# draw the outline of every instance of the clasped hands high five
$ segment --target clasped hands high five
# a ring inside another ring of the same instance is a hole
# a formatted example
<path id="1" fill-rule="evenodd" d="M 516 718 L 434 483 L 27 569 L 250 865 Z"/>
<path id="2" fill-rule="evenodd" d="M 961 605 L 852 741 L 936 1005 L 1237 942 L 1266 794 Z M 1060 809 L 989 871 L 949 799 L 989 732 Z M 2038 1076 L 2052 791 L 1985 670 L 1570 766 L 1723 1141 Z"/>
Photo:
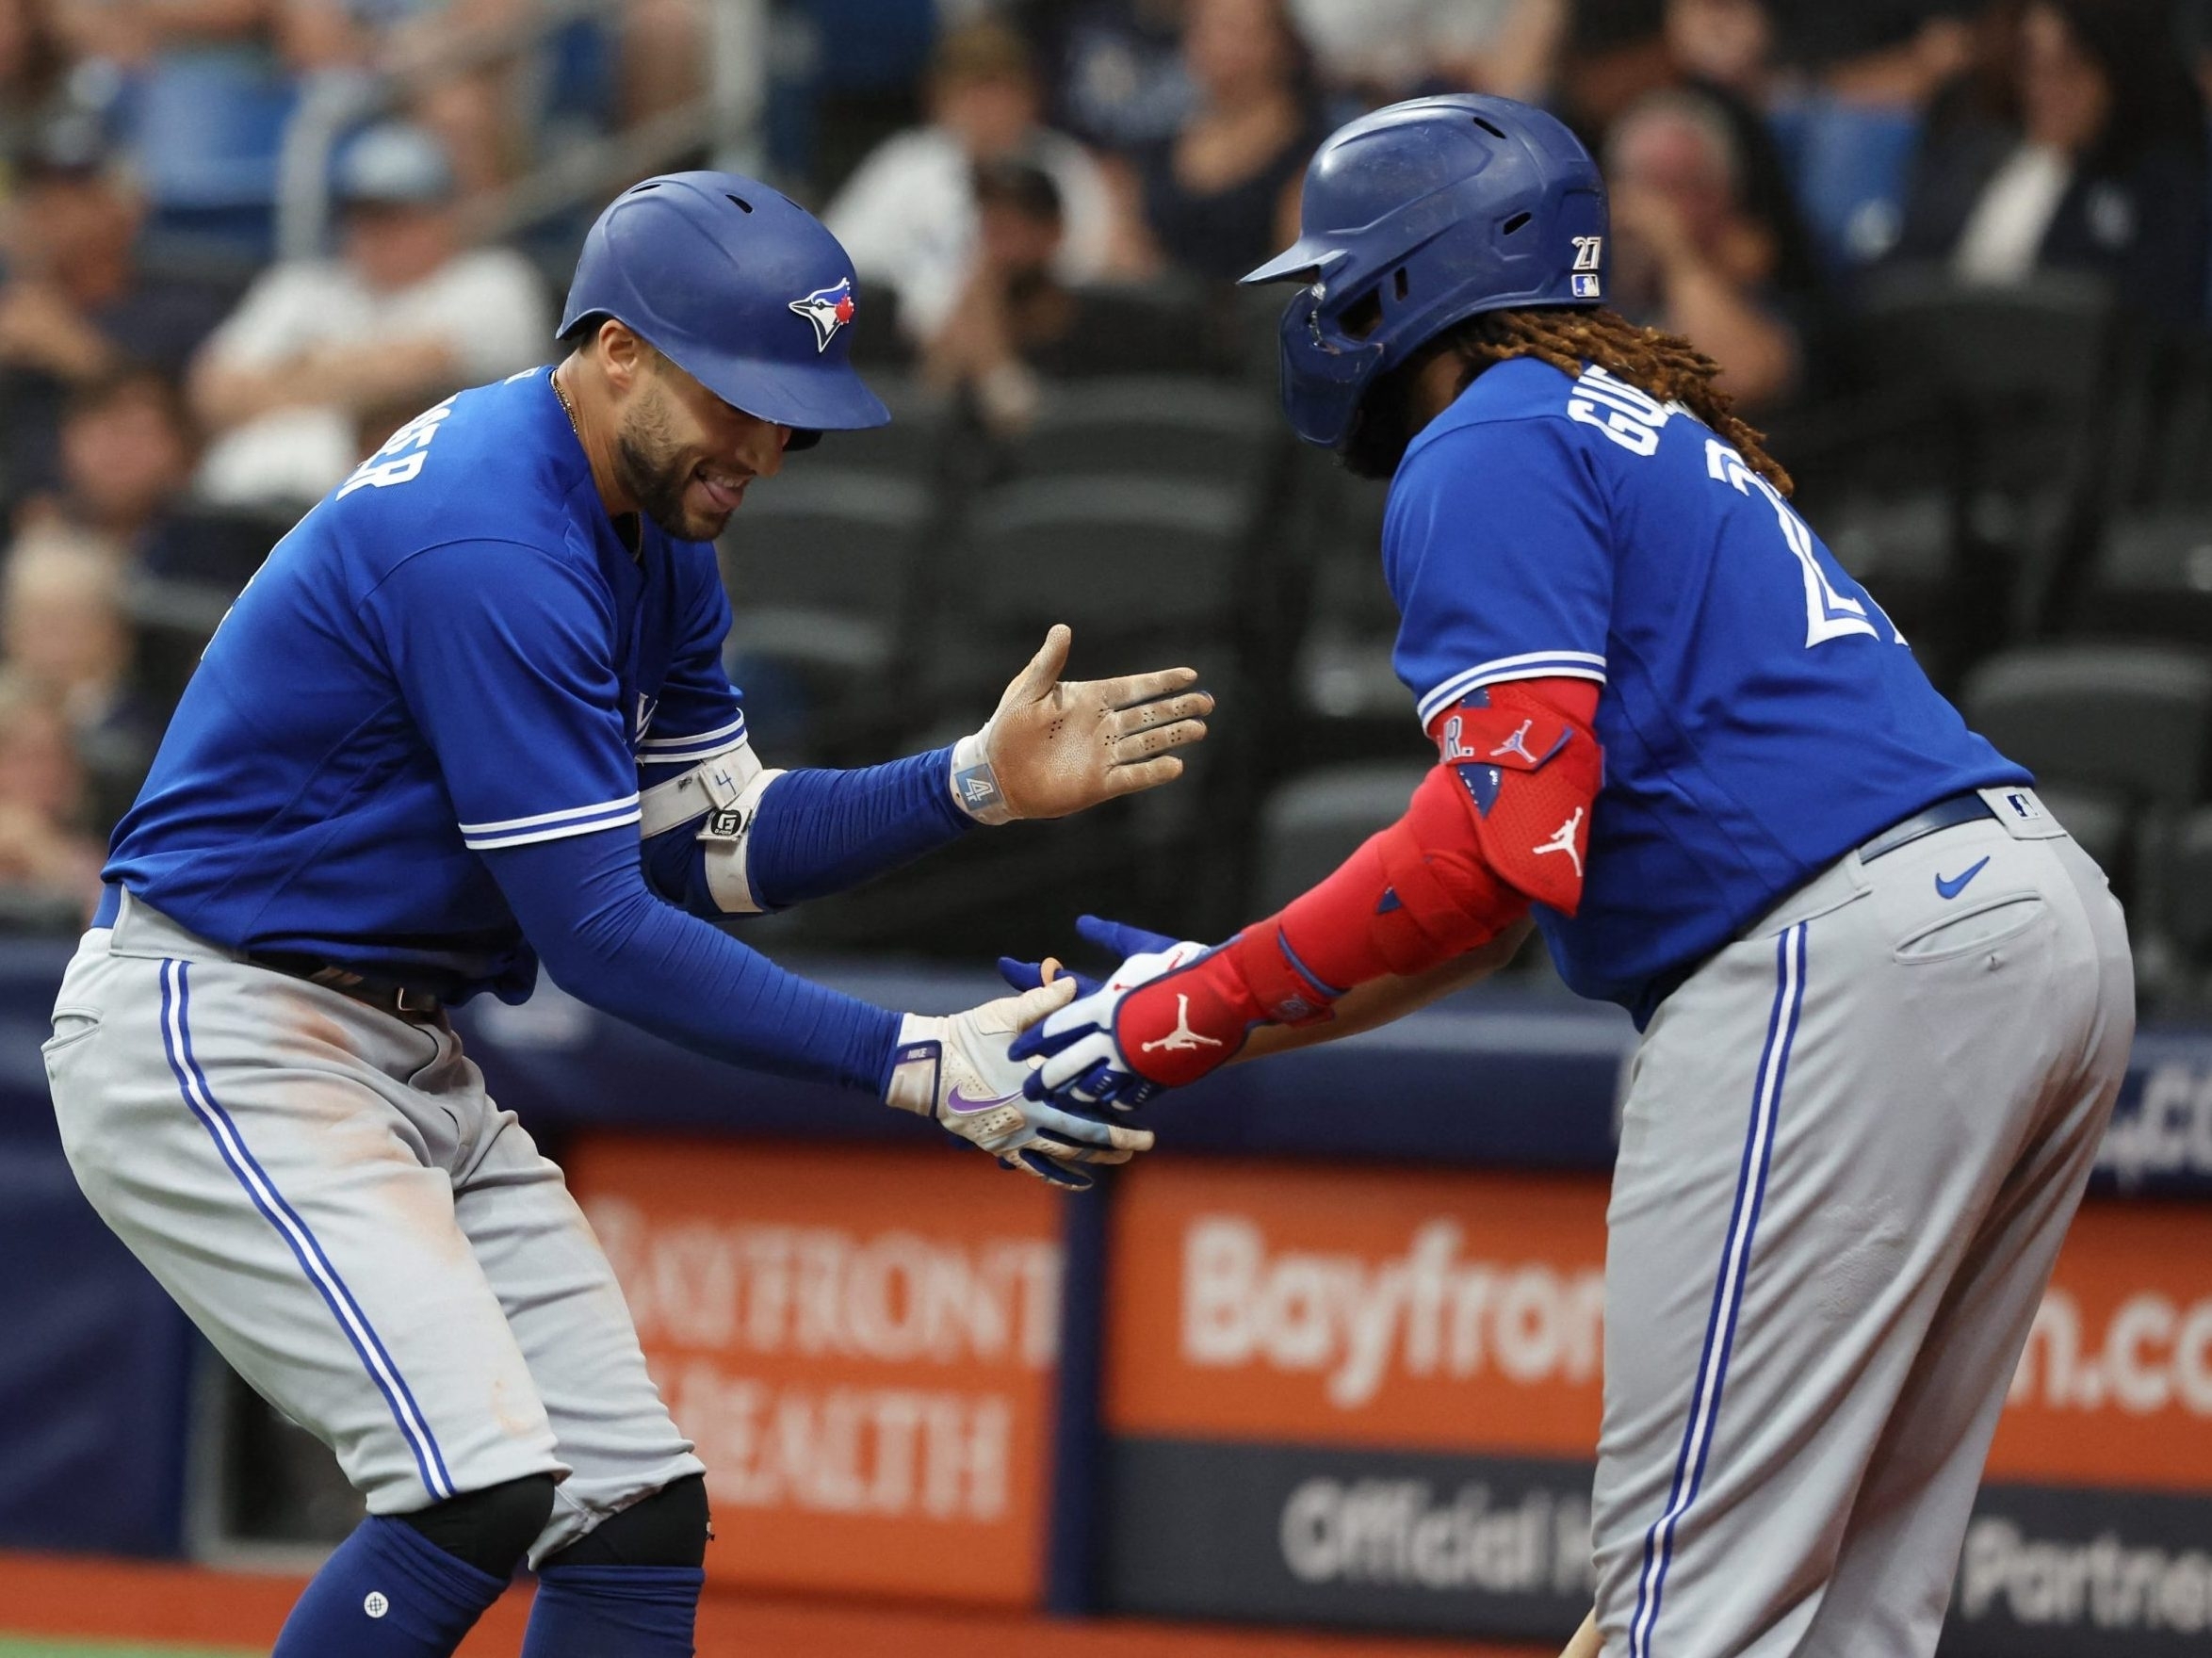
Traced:
<path id="1" fill-rule="evenodd" d="M 1180 776 L 1184 762 L 1174 751 L 1202 740 L 1213 699 L 1195 686 L 1196 672 L 1179 667 L 1082 683 L 1060 680 L 1073 641 L 1068 627 L 1054 625 L 1036 656 L 1010 684 L 986 725 L 953 747 L 953 796 L 965 812 L 985 823 L 1063 817 L 1118 796 L 1159 787 Z M 1055 1021 L 1094 1001 L 1099 986 L 1059 974 L 1056 965 L 1006 964 L 1010 980 L 1020 992 L 951 1016 L 907 1015 L 903 1020 L 885 1097 L 888 1104 L 935 1118 L 951 1133 L 1050 1183 L 1080 1188 L 1091 1183 L 1084 1164 L 1121 1162 L 1153 1144 L 1151 1132 L 1103 1120 L 1093 1110 L 1100 1097 L 1085 1094 L 1054 1103 L 1037 1079 L 1049 1062 L 1022 1044 L 1037 1032 L 1039 1021 Z"/>

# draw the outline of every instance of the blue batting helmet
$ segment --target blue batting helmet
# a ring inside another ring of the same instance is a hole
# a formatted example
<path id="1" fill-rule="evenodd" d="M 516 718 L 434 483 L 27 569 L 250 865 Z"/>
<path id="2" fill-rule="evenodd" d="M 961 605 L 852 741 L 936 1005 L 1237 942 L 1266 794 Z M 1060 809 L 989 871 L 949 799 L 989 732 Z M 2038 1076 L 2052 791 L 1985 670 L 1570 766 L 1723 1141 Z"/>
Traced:
<path id="1" fill-rule="evenodd" d="M 1285 412 L 1301 439 L 1332 448 L 1347 438 L 1368 384 L 1446 327 L 1476 313 L 1515 307 L 1595 305 L 1602 300 L 1607 214 L 1602 180 L 1588 152 L 1556 118 L 1529 106 L 1489 95 L 1457 94 L 1414 99 L 1374 111 L 1339 129 L 1319 149 L 1305 174 L 1299 240 L 1242 280 L 1248 284 L 1293 281 L 1309 284 L 1285 311 L 1280 329 L 1281 392 Z"/>
<path id="2" fill-rule="evenodd" d="M 811 432 L 883 426 L 891 416 L 849 363 L 854 304 L 854 268 L 845 250 L 817 219 L 769 186 L 735 173 L 691 171 L 647 179 L 625 191 L 601 214 L 585 239 L 559 329 L 563 336 L 583 320 L 602 316 L 623 322 L 723 400 L 760 419 Z"/>

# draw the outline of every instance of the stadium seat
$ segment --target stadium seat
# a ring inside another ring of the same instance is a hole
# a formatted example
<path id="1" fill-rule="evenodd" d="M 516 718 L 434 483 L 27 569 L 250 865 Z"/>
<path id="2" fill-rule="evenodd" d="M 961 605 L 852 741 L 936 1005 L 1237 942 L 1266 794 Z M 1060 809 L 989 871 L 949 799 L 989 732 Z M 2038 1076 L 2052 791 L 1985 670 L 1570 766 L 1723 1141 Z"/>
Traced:
<path id="1" fill-rule="evenodd" d="M 1205 635 L 1221 628 L 1235 600 L 1241 557 L 1251 527 L 1249 510 L 1240 492 L 1224 484 L 1139 476 L 1099 475 L 1023 480 L 979 496 L 968 517 L 960 610 L 1026 633 L 1056 619 L 1114 638 Z"/>
<path id="2" fill-rule="evenodd" d="M 1896 241 L 1912 159 L 1919 142 L 1921 120 L 1917 110 L 1848 104 L 1822 96 L 1788 105 L 1774 117 L 1775 133 L 1785 154 L 1799 211 L 1828 268 L 1845 274 L 1883 256 Z"/>
<path id="3" fill-rule="evenodd" d="M 2172 837 L 2161 881 L 2167 931 L 2204 989 L 2212 991 L 2212 806 L 2193 812 L 2178 825 Z"/>
<path id="4" fill-rule="evenodd" d="M 135 680 L 151 705 L 165 709 L 174 707 L 209 641 L 239 591 L 236 583 L 141 576 L 132 580 L 124 590 L 124 611 L 136 637 Z"/>
<path id="5" fill-rule="evenodd" d="M 274 546 L 298 520 L 297 512 L 193 503 L 170 514 L 155 526 L 139 554 L 138 566 L 148 577 L 237 592 L 252 577 Z"/>
<path id="6" fill-rule="evenodd" d="M 2117 890 L 2127 891 L 2133 876 L 2132 816 L 2125 796 L 2113 791 L 2080 786 L 2060 779 L 2039 785 L 2038 793 L 2047 809 L 2105 871 Z"/>
<path id="7" fill-rule="evenodd" d="M 749 499 L 721 538 L 719 549 L 734 612 L 727 655 L 733 676 L 758 707 L 774 707 L 783 717 L 786 758 L 794 741 L 811 756 L 902 722 L 904 711 L 888 707 L 882 689 L 902 659 L 912 624 L 923 534 L 935 512 L 930 490 L 916 479 L 831 466 L 809 471 L 795 466 Z"/>
<path id="8" fill-rule="evenodd" d="M 1012 465 L 1025 477 L 1066 477 L 1118 473 L 1251 486 L 1260 480 L 1268 463 L 1289 441 L 1279 417 L 1263 399 L 1244 388 L 1186 375 L 1110 377 L 1063 383 L 1049 389 L 1026 434 L 1008 447 Z"/>
<path id="9" fill-rule="evenodd" d="M 1416 761 L 1388 760 L 1348 764 L 1317 770 L 1281 785 L 1263 804 L 1261 814 L 1261 849 L 1254 906 L 1260 913 L 1272 913 L 1328 875 L 1368 837 L 1399 818 L 1428 768 Z"/>
<path id="10" fill-rule="evenodd" d="M 1966 678 L 1960 704 L 1969 723 L 2041 779 L 2107 791 L 2133 805 L 2172 812 L 2204 800 L 2212 774 L 2212 653 L 2148 644 L 2086 643 L 2026 647 L 2005 653 L 1977 666 Z"/>
<path id="11" fill-rule="evenodd" d="M 951 399 L 905 377 L 870 372 L 866 378 L 893 417 L 884 428 L 825 433 L 819 447 L 789 458 L 786 474 L 746 504 L 746 514 L 790 480 L 822 470 L 850 468 L 935 481 L 944 467 L 952 427 Z"/>
<path id="12" fill-rule="evenodd" d="M 150 200 L 156 230 L 182 236 L 199 236 L 264 255 L 269 249 L 280 145 L 298 96 L 297 87 L 265 53 L 247 47 L 214 47 L 165 53 L 155 59 L 133 90 L 128 139 L 137 173 Z"/>
<path id="13" fill-rule="evenodd" d="M 2148 511 L 2122 515 L 2107 525 L 2079 596 L 2069 608 L 2071 623 L 2079 631 L 2200 642 L 2212 641 L 2212 507 Z"/>

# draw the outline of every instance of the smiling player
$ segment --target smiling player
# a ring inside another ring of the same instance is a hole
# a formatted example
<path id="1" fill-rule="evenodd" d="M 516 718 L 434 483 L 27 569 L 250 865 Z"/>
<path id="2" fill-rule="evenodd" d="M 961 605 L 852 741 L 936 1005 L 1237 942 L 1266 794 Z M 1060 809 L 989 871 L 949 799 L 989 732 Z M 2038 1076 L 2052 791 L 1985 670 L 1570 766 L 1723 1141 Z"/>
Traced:
<path id="1" fill-rule="evenodd" d="M 1132 954 L 1108 981 L 1014 1045 L 1050 1056 L 1031 1089 L 1064 1102 L 1136 1101 L 1230 1060 L 1362 1029 L 1473 978 L 1504 958 L 1533 918 L 1571 988 L 1630 1008 L 1639 1025 L 1609 1211 L 1603 1419 L 1594 1504 L 1598 1628 L 1608 1658 L 1921 1658 L 1934 1650 L 1986 1446 L 2124 1070 L 2134 1016 L 2125 927 L 2098 870 L 2040 806 L 2025 774 L 1967 728 L 1789 502 L 1790 480 L 1715 385 L 1716 366 L 1681 338 L 1636 327 L 1603 307 L 1605 198 L 1591 158 L 1551 116 L 1502 99 L 1458 95 L 1393 106 L 1336 133 L 1308 171 L 1299 242 L 1245 280 L 1298 284 L 1280 327 L 1285 410 L 1301 436 L 1391 481 L 1381 555 L 1402 618 L 1394 661 L 1439 757 L 1405 814 L 1319 886 L 1214 951 L 1089 922 L 1088 933 Z"/>
<path id="2" fill-rule="evenodd" d="M 1183 668 L 1087 684 L 1057 683 L 1069 637 L 1057 627 L 981 730 L 953 747 L 859 772 L 764 769 L 720 658 L 730 616 L 709 540 L 793 448 L 889 417 L 849 366 L 853 268 L 829 233 L 773 189 L 737 175 L 684 173 L 646 181 L 618 198 L 590 233 L 566 306 L 566 361 L 448 398 L 407 424 L 284 538 L 211 641 L 106 865 L 107 896 L 61 987 L 46 1058 L 65 1148 L 91 1203 L 252 1387 L 331 1446 L 371 1513 L 310 1585 L 277 1643 L 278 1658 L 445 1658 L 527 1557 L 540 1572 L 527 1658 L 675 1658 L 689 1653 L 708 1525 L 701 1466 L 655 1391 L 612 1273 L 556 1167 L 488 1097 L 444 1009 L 484 991 L 519 1002 L 545 965 L 572 994 L 650 1031 L 738 1065 L 847 1085 L 924 1116 L 1033 1175 L 1070 1185 L 1151 1139 L 1022 1100 L 1006 1039 L 1072 991 L 1058 984 L 949 1017 L 902 1016 L 789 976 L 710 923 L 846 888 L 985 821 L 1053 817 L 1173 778 L 1211 704 Z"/>

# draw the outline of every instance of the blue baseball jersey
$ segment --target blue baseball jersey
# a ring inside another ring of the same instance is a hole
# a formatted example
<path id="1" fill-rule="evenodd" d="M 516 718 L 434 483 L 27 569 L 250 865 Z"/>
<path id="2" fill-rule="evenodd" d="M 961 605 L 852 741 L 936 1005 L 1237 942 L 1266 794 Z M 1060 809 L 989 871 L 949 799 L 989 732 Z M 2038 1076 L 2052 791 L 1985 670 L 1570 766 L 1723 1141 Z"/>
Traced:
<path id="1" fill-rule="evenodd" d="M 1573 918 L 1538 905 L 1535 917 L 1565 982 L 1583 996 L 1622 1002 L 1643 1019 L 1669 983 L 1825 866 L 1883 828 L 1959 790 L 2032 781 L 1974 731 L 1927 680 L 1897 630 L 1783 497 L 1705 424 L 1592 366 L 1575 380 L 1538 361 L 1518 358 L 1488 368 L 1411 444 L 1391 489 L 1384 531 L 1385 573 L 1403 619 L 1393 659 L 1426 725 L 1467 694 L 1507 680 L 1562 675 L 1602 684 L 1595 731 L 1604 751 L 1604 784 L 1590 811 L 1582 902 Z"/>
<path id="2" fill-rule="evenodd" d="M 642 789 L 747 743 L 743 710 L 720 661 L 730 613 L 710 545 L 673 541 L 642 517 L 634 551 L 610 523 L 545 367 L 450 398 L 409 422 L 283 538 L 216 632 L 178 707 L 140 797 L 117 828 L 106 874 L 198 935 L 239 950 L 308 953 L 459 999 L 486 988 L 518 1000 L 534 985 L 537 962 L 480 853 L 607 830 L 637 836 Z"/>

